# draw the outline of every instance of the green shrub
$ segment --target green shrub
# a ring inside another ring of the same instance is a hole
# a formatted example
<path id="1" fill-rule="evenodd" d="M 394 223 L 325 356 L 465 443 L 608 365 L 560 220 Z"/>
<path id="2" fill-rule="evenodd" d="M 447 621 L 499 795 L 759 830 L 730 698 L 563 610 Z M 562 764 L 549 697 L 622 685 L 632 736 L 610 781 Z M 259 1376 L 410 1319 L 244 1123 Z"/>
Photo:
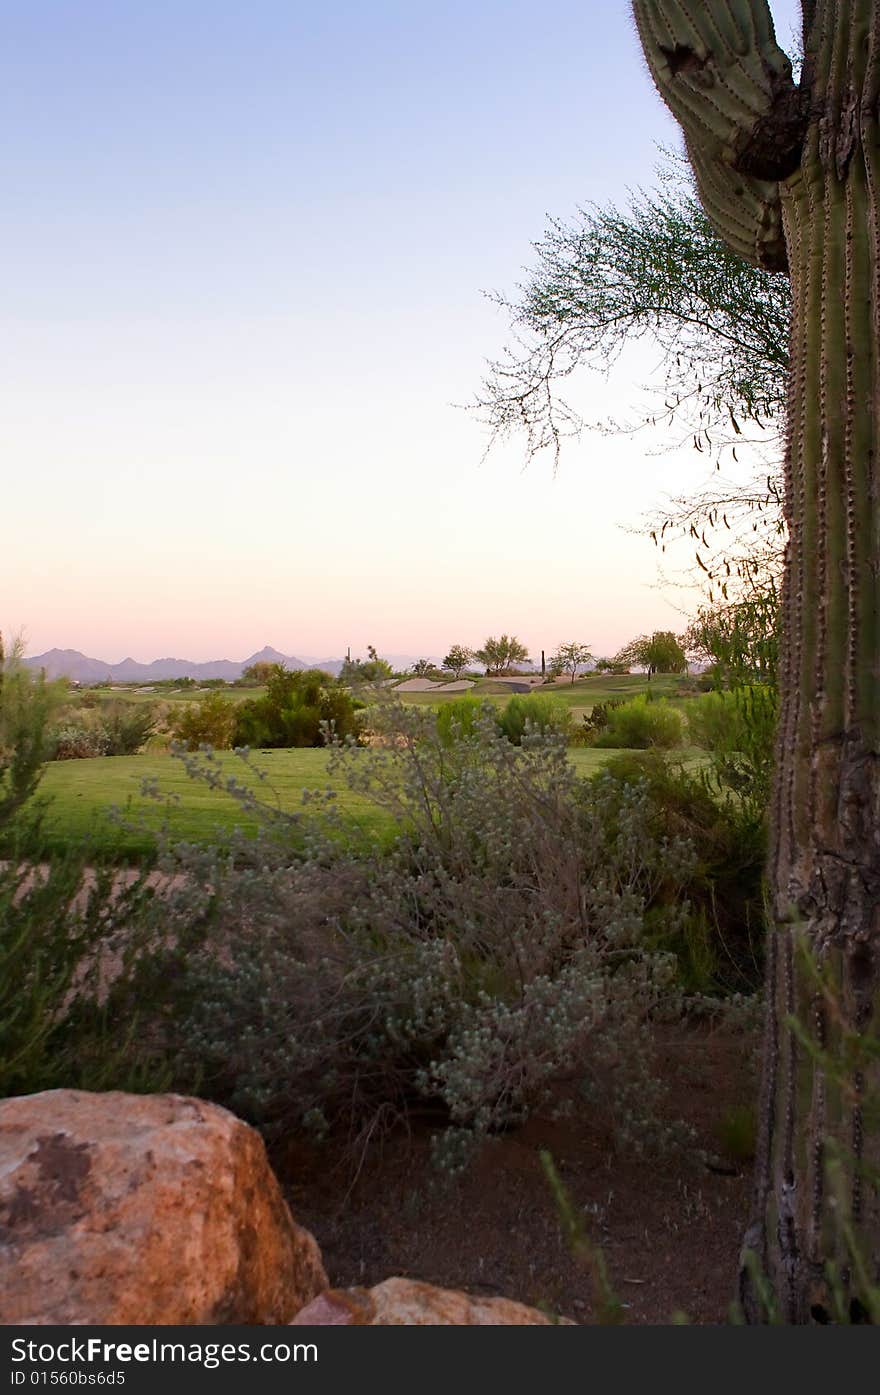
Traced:
<path id="1" fill-rule="evenodd" d="M 190 750 L 196 750 L 202 745 L 209 745 L 216 749 L 227 749 L 232 746 L 237 727 L 237 706 L 221 692 L 214 691 L 199 702 L 183 704 L 171 723 L 172 738 Z"/>
<path id="2" fill-rule="evenodd" d="M 543 735 L 554 733 L 569 738 L 572 728 L 572 719 L 569 707 L 546 694 L 533 693 L 526 695 L 514 695 L 506 705 L 498 718 L 499 729 L 514 746 L 521 746 L 526 735 L 539 733 Z"/>
<path id="3" fill-rule="evenodd" d="M 595 744 L 599 735 L 606 730 L 609 724 L 612 712 L 623 705 L 626 700 L 622 698 L 611 698 L 602 703 L 595 703 L 590 712 L 584 716 L 582 725 L 577 734 L 580 744 L 591 745 Z"/>
<path id="4" fill-rule="evenodd" d="M 598 747 L 606 748 L 643 749 L 651 748 L 670 749 L 681 744 L 683 731 L 681 713 L 664 699 L 654 700 L 640 694 L 635 698 L 609 710 L 607 723 L 593 742 Z"/>
<path id="5" fill-rule="evenodd" d="M 729 691 L 705 693 L 688 704 L 688 725 L 691 739 L 711 752 L 713 774 L 719 788 L 733 793 L 749 808 L 756 819 L 763 819 L 769 801 L 774 762 L 776 729 L 778 718 L 778 691 L 772 684 L 756 684 Z"/>
<path id="6" fill-rule="evenodd" d="M 107 704 L 102 709 L 103 724 L 107 742 L 106 754 L 113 756 L 133 755 L 140 751 L 157 728 L 157 710 L 149 703 L 127 703 L 121 701 Z"/>
<path id="7" fill-rule="evenodd" d="M 485 700 L 469 694 L 444 702 L 437 712 L 437 733 L 442 745 L 447 746 L 460 739 L 473 737 L 480 720 L 487 712 L 494 717 L 494 706 Z"/>

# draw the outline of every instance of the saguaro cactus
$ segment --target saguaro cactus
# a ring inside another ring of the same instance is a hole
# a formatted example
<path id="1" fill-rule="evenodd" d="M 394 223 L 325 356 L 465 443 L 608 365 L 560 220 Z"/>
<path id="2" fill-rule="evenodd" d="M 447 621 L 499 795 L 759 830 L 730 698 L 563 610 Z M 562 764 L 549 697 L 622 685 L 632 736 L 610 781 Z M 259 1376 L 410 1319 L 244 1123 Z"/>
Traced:
<path id="1" fill-rule="evenodd" d="M 785 503 L 790 534 L 783 602 L 782 696 L 770 869 L 775 924 L 768 953 L 768 1013 L 754 1222 L 745 1240 L 772 1284 L 787 1321 L 825 1320 L 847 1300 L 856 1316 L 880 1271 L 880 1216 L 876 1166 L 878 1121 L 866 1128 L 865 1101 L 877 1086 L 877 1059 L 853 1045 L 877 1043 L 880 972 L 880 144 L 880 0 L 803 0 L 804 64 L 799 84 L 776 40 L 767 0 L 634 0 L 633 9 L 650 73 L 681 125 L 706 213 L 729 246 L 758 265 L 790 271 L 793 295 Z M 830 989 L 808 972 L 802 948 L 822 967 Z M 831 1160 L 842 1185 L 829 1184 Z"/>

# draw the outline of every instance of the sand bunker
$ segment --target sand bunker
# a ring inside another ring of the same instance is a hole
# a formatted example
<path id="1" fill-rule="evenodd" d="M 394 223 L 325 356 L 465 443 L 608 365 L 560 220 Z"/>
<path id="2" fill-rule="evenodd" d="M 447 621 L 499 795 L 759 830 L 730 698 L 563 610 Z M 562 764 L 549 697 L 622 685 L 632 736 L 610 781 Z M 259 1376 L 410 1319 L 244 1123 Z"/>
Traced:
<path id="1" fill-rule="evenodd" d="M 429 692 L 433 691 L 454 692 L 465 691 L 475 685 L 469 680 L 461 680 L 450 683 L 439 683 L 423 678 L 412 678 L 396 685 L 396 692 Z"/>

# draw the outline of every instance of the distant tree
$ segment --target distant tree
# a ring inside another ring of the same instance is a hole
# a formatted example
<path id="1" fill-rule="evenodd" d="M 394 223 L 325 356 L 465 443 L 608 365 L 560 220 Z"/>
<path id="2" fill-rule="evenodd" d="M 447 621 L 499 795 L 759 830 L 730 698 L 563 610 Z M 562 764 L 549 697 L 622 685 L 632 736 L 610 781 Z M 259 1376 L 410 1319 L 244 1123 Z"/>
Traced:
<path id="1" fill-rule="evenodd" d="M 436 666 L 431 660 L 422 658 L 415 661 L 410 670 L 411 674 L 415 677 L 428 677 L 436 673 Z"/>
<path id="2" fill-rule="evenodd" d="M 220 691 L 215 690 L 199 702 L 180 704 L 181 709 L 175 716 L 171 724 L 171 733 L 174 740 L 183 744 L 190 750 L 197 750 L 203 743 L 217 749 L 228 749 L 233 745 L 237 719 L 237 706 Z"/>
<path id="3" fill-rule="evenodd" d="M 574 683 L 578 670 L 590 662 L 593 657 L 587 645 L 575 642 L 560 645 L 550 661 L 551 669 L 558 669 L 560 673 L 565 672 L 571 672 L 571 682 Z"/>
<path id="4" fill-rule="evenodd" d="M 452 672 L 456 681 L 475 657 L 474 652 L 468 647 L 456 644 L 452 646 L 443 660 L 443 668 Z"/>
<path id="5" fill-rule="evenodd" d="M 275 666 L 270 661 L 258 660 L 245 668 L 242 672 L 239 683 L 244 686 L 265 686 L 269 679 Z"/>
<path id="6" fill-rule="evenodd" d="M 276 664 L 263 696 L 249 700 L 234 708 L 235 720 L 234 741 L 236 745 L 263 748 L 317 747 L 322 745 L 327 724 L 341 738 L 357 735 L 356 711 L 362 706 L 329 674 L 320 670 L 290 671 Z"/>
<path id="7" fill-rule="evenodd" d="M 499 675 L 518 663 L 527 662 L 529 658 L 527 649 L 516 637 L 503 634 L 499 638 L 489 637 L 481 649 L 474 651 L 474 657 L 485 666 L 487 675 Z"/>
<path id="8" fill-rule="evenodd" d="M 602 674 L 621 674 L 627 672 L 629 666 L 618 658 L 602 657 L 595 662 L 593 673 Z"/>
<path id="9" fill-rule="evenodd" d="M 368 656 L 366 660 L 359 658 L 345 660 L 340 671 L 340 681 L 346 684 L 378 683 L 394 677 L 394 671 L 390 663 L 379 657 L 374 646 L 370 645 L 367 651 Z"/>
<path id="10" fill-rule="evenodd" d="M 680 641 L 672 631 L 656 631 L 651 636 L 643 635 L 638 637 L 625 646 L 616 657 L 616 662 L 630 667 L 636 665 L 646 669 L 649 679 L 656 673 L 681 673 L 687 670 L 687 657 Z"/>

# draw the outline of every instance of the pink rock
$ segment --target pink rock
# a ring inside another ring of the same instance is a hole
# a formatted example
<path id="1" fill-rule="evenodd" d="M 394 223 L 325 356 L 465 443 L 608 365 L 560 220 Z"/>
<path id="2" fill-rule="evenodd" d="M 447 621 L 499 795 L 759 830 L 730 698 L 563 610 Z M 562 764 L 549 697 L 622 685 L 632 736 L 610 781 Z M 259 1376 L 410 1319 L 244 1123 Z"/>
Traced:
<path id="1" fill-rule="evenodd" d="M 402 1278 L 391 1278 L 371 1289 L 355 1288 L 340 1290 L 327 1290 L 300 1311 L 293 1320 L 293 1325 L 552 1325 L 552 1320 L 536 1309 L 505 1298 L 474 1298 L 460 1291 L 440 1288 L 421 1282 Z M 560 1325 L 574 1325 L 567 1319 L 559 1319 Z"/>
<path id="2" fill-rule="evenodd" d="M 0 1324 L 284 1324 L 328 1285 L 314 1237 L 294 1223 L 257 1133 L 226 1110 L 197 1099 L 170 1094 L 150 1096 L 61 1090 L 0 1101 Z"/>

